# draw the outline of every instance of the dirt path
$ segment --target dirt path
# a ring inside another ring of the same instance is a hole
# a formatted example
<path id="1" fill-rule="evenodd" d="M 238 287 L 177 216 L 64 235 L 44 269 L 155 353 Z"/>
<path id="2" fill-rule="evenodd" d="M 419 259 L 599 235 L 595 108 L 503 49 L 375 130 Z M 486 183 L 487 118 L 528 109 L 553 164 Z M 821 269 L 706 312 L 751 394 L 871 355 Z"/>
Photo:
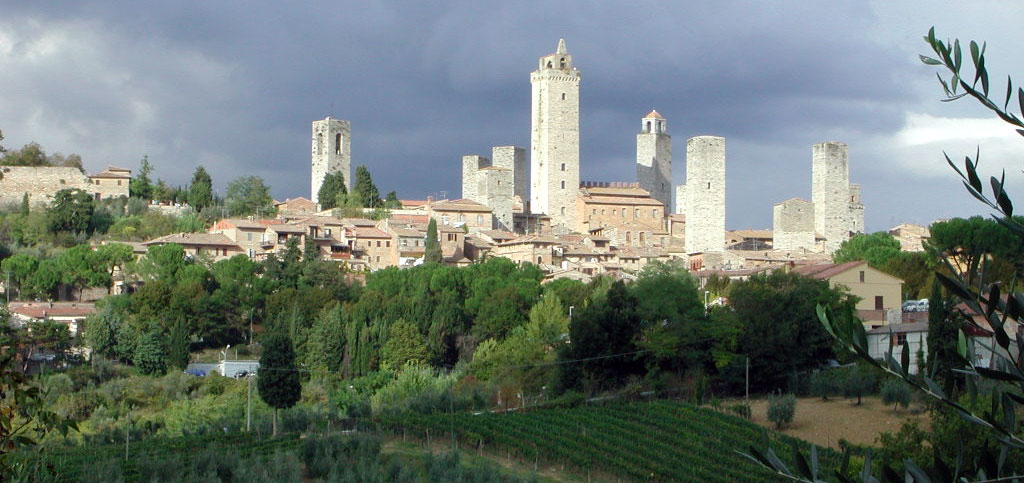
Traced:
<path id="1" fill-rule="evenodd" d="M 827 401 L 822 401 L 818 398 L 798 398 L 793 423 L 783 429 L 782 433 L 824 446 L 839 448 L 839 439 L 844 439 L 852 443 L 870 445 L 875 444 L 875 439 L 883 432 L 897 432 L 906 420 L 915 420 L 926 430 L 929 426 L 928 413 L 912 414 L 912 410 L 921 408 L 915 404 L 908 410 L 902 409 L 894 415 L 892 406 L 884 406 L 877 396 L 863 398 L 861 406 L 855 405 L 855 400 L 839 399 L 833 398 Z M 775 427 L 767 418 L 767 400 L 751 400 L 751 406 L 754 422 L 766 427 Z"/>

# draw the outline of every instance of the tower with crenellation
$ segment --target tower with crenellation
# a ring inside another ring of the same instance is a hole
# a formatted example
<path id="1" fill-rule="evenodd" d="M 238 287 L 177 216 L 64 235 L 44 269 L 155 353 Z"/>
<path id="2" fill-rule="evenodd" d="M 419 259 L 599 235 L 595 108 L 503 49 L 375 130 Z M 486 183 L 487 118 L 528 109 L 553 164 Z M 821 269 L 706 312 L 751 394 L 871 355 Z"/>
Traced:
<path id="1" fill-rule="evenodd" d="M 311 199 L 315 202 L 319 202 L 318 193 L 326 175 L 330 173 L 342 172 L 347 189 L 350 193 L 352 189 L 351 166 L 351 153 L 350 126 L 349 121 L 328 117 L 322 120 L 312 122 L 312 156 Z"/>
<path id="2" fill-rule="evenodd" d="M 552 226 L 575 227 L 575 203 L 579 192 L 580 172 L 579 88 L 581 77 L 579 70 L 572 66 L 572 57 L 568 53 L 564 39 L 560 39 L 555 53 L 544 56 L 539 59 L 538 69 L 532 72 L 530 77 L 532 89 L 531 133 L 530 208 L 531 213 L 544 213 L 550 217 Z"/>
<path id="3" fill-rule="evenodd" d="M 672 200 L 672 154 L 671 137 L 667 133 L 667 120 L 654 109 L 642 119 L 641 131 L 637 136 L 636 152 L 637 176 L 639 187 L 649 192 L 651 197 L 661 202 L 665 208 L 665 213 L 671 212 Z"/>

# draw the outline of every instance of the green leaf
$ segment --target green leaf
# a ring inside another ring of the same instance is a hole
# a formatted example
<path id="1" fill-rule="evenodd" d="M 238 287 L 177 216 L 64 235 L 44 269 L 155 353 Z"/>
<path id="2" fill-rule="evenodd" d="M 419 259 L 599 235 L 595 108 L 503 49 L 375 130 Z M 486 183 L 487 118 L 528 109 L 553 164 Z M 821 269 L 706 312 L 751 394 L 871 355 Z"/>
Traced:
<path id="1" fill-rule="evenodd" d="M 904 376 L 908 376 L 909 367 L 910 361 L 910 357 L 909 342 L 903 344 L 901 356 L 901 365 L 903 370 L 902 373 Z M 922 368 L 917 369 L 920 371 Z"/>
<path id="2" fill-rule="evenodd" d="M 920 59 L 924 64 L 931 65 L 943 65 L 941 64 L 943 63 L 936 59 L 922 55 L 919 55 Z"/>
<path id="3" fill-rule="evenodd" d="M 1003 420 L 1003 424 L 1006 429 L 1012 433 L 1016 431 L 1016 421 L 1014 405 L 1015 405 L 1014 401 L 1005 393 L 1003 393 L 1002 398 Z"/>
<path id="4" fill-rule="evenodd" d="M 941 284 L 955 296 L 967 300 L 973 299 L 973 296 L 967 288 L 959 281 L 951 278 L 940 272 L 935 272 L 935 274 Z"/>
<path id="5" fill-rule="evenodd" d="M 976 42 L 972 40 L 969 46 L 972 58 L 973 63 L 977 69 L 979 61 L 979 50 L 978 46 Z"/>
<path id="6" fill-rule="evenodd" d="M 1017 93 L 1018 97 L 1018 101 L 1020 109 L 1020 111 L 1024 116 L 1024 88 L 1018 87 Z"/>
<path id="7" fill-rule="evenodd" d="M 978 374 L 984 378 L 1010 382 L 1024 382 L 1024 378 L 1014 374 L 998 370 L 995 370 L 982 367 L 976 367 L 975 370 Z"/>
<path id="8" fill-rule="evenodd" d="M 958 333 L 957 352 L 962 358 L 967 359 L 968 354 L 967 351 L 967 344 L 966 337 L 963 331 L 959 329 Z"/>
<path id="9" fill-rule="evenodd" d="M 811 477 L 812 480 L 817 480 L 820 469 L 818 452 L 816 448 L 816 445 L 812 444 L 810 453 Z"/>
<path id="10" fill-rule="evenodd" d="M 932 481 L 925 472 L 917 465 L 913 461 L 909 459 L 904 459 L 904 466 L 907 472 L 913 476 L 915 482 L 922 483 L 929 483 Z"/>
<path id="11" fill-rule="evenodd" d="M 954 72 L 959 73 L 961 66 L 962 56 L 960 44 L 959 45 L 959 40 L 955 40 L 954 43 Z"/>
<path id="12" fill-rule="evenodd" d="M 794 440 L 791 444 L 793 455 L 793 460 L 795 463 L 800 476 L 809 480 L 813 480 L 814 476 L 811 471 L 810 466 L 804 456 L 800 451 L 795 441 Z"/>
<path id="13" fill-rule="evenodd" d="M 1012 96 L 1012 79 L 1008 74 L 1007 80 L 1007 84 L 1006 95 L 1003 110 L 1005 111 Z"/>

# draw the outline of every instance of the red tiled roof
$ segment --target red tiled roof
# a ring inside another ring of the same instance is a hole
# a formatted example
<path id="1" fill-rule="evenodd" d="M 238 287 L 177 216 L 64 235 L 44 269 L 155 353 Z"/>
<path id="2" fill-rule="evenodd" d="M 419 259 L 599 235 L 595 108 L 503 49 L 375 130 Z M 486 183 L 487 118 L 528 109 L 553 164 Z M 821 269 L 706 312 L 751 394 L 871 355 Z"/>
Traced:
<path id="1" fill-rule="evenodd" d="M 827 263 L 801 266 L 792 270 L 793 272 L 813 278 L 820 279 L 827 279 L 853 268 L 868 262 L 861 260 L 856 260 L 841 264 Z"/>

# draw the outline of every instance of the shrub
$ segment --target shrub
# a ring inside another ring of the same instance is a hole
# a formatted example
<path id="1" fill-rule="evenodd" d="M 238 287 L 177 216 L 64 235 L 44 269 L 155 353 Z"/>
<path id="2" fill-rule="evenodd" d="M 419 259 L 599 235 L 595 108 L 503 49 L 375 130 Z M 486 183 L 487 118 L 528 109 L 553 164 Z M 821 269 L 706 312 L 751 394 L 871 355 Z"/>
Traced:
<path id="1" fill-rule="evenodd" d="M 909 406 L 911 393 L 909 385 L 905 381 L 894 379 L 886 380 L 881 389 L 881 396 L 884 404 L 894 404 L 894 414 L 901 404 L 905 409 Z"/>
<path id="2" fill-rule="evenodd" d="M 776 424 L 776 429 L 780 429 L 784 426 L 792 422 L 795 412 L 796 398 L 792 393 L 780 396 L 769 399 L 768 415 L 768 419 Z"/>
<path id="3" fill-rule="evenodd" d="M 829 396 L 835 395 L 839 393 L 841 388 L 837 378 L 838 372 L 834 370 L 821 370 L 812 374 L 809 381 L 810 393 L 816 397 L 820 397 L 823 401 L 827 401 Z"/>
<path id="4" fill-rule="evenodd" d="M 738 403 L 729 406 L 728 410 L 746 419 L 751 419 L 752 413 L 750 405 L 745 403 Z"/>

